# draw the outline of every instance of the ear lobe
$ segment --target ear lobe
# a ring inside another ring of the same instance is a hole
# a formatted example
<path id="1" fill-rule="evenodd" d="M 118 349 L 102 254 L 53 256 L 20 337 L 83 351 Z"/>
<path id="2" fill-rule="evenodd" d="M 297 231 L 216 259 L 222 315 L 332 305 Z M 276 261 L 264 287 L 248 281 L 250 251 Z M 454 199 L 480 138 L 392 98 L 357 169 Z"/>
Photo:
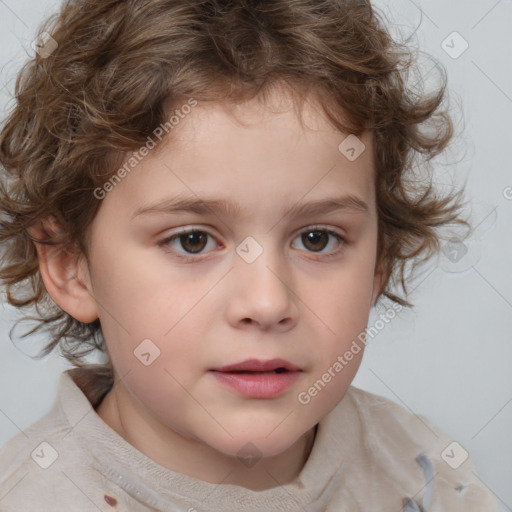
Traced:
<path id="1" fill-rule="evenodd" d="M 78 250 L 65 249 L 60 243 L 53 244 L 51 243 L 60 232 L 57 222 L 53 218 L 49 218 L 42 221 L 28 229 L 29 234 L 33 240 L 38 256 L 40 273 L 47 291 L 53 300 L 58 306 L 77 320 L 84 323 L 91 323 L 98 318 L 96 303 L 92 294 L 88 267 L 84 257 Z M 83 276 L 82 280 L 78 276 Z"/>

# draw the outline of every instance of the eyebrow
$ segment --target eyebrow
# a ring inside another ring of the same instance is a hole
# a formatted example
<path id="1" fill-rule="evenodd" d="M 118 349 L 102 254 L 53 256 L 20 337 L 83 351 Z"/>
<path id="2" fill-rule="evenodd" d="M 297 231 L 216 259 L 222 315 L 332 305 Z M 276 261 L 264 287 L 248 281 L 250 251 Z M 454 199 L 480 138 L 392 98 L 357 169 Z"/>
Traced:
<path id="1" fill-rule="evenodd" d="M 158 213 L 166 213 L 170 214 L 182 212 L 195 213 L 201 215 L 216 214 L 223 215 L 227 217 L 235 217 L 240 215 L 243 210 L 240 204 L 222 199 L 218 199 L 210 198 L 200 199 L 192 197 L 175 197 L 166 199 L 157 203 L 144 206 L 136 210 L 132 216 L 132 219 L 142 215 Z M 359 197 L 352 195 L 346 195 L 346 196 L 322 199 L 304 203 L 297 203 L 291 206 L 285 211 L 283 216 L 299 217 L 300 216 L 325 214 L 337 211 L 346 211 L 350 213 L 368 213 L 369 209 L 368 204 Z"/>

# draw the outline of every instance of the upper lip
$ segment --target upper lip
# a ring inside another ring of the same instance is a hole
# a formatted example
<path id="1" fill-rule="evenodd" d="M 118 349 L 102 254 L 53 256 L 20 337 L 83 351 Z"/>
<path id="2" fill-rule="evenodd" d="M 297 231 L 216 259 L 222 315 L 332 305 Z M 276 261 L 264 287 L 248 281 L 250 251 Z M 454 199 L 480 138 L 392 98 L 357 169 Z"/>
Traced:
<path id="1" fill-rule="evenodd" d="M 223 372 L 240 372 L 244 371 L 253 372 L 267 372 L 282 369 L 290 371 L 300 371 L 299 367 L 284 359 L 261 360 L 257 359 L 250 359 L 237 363 L 211 369 L 214 371 Z"/>

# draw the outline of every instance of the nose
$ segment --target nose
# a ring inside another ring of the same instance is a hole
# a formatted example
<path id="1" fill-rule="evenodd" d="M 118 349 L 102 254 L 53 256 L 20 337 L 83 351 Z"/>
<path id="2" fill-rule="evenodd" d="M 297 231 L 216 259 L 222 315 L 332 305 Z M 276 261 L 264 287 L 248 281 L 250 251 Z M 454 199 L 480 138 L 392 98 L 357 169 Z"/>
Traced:
<path id="1" fill-rule="evenodd" d="M 245 329 L 276 330 L 282 332 L 289 330 L 297 323 L 299 311 L 297 305 L 297 294 L 293 289 L 294 285 L 291 270 L 283 254 L 278 254 L 278 250 L 272 250 L 268 247 L 264 247 L 261 255 L 254 261 L 249 263 L 239 256 L 235 255 L 234 269 L 230 274 L 231 283 L 229 300 L 226 312 L 229 323 L 235 327 Z"/>

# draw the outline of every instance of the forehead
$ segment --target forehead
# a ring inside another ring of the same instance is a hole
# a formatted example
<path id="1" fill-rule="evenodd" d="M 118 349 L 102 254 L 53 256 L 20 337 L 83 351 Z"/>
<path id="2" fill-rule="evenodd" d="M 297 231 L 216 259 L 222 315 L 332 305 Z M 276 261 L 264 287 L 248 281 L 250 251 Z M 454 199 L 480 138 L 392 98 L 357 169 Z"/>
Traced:
<path id="1" fill-rule="evenodd" d="M 345 195 L 357 199 L 373 208 L 375 200 L 372 138 L 367 132 L 358 137 L 340 131 L 329 122 L 316 102 L 307 100 L 300 111 L 289 95 L 276 93 L 265 102 L 258 98 L 238 104 L 200 103 L 181 119 L 156 151 L 149 154 L 116 189 L 112 195 L 123 195 L 123 206 L 132 206 L 130 216 L 151 204 L 179 195 L 183 199 L 229 199 L 234 207 L 228 210 L 245 216 L 270 214 L 270 210 L 292 205 Z"/>
<path id="2" fill-rule="evenodd" d="M 333 135 L 337 138 L 349 135 L 342 132 L 330 122 L 323 111 L 320 93 L 310 92 L 304 97 L 284 87 L 277 87 L 246 101 L 232 102 L 227 101 L 221 102 L 210 101 L 202 102 L 188 115 L 184 116 L 170 137 L 175 145 L 192 140 L 204 140 L 216 135 L 222 137 L 221 131 L 237 131 L 237 136 L 242 138 L 245 134 L 248 138 L 262 131 L 272 131 L 272 138 L 280 134 L 288 140 L 293 141 L 290 137 L 303 138 L 318 142 L 324 139 L 326 143 L 332 146 L 332 140 L 327 140 L 326 136 Z M 370 133 L 365 133 L 360 137 L 370 141 Z M 348 121 L 348 117 L 341 113 L 342 121 Z"/>

